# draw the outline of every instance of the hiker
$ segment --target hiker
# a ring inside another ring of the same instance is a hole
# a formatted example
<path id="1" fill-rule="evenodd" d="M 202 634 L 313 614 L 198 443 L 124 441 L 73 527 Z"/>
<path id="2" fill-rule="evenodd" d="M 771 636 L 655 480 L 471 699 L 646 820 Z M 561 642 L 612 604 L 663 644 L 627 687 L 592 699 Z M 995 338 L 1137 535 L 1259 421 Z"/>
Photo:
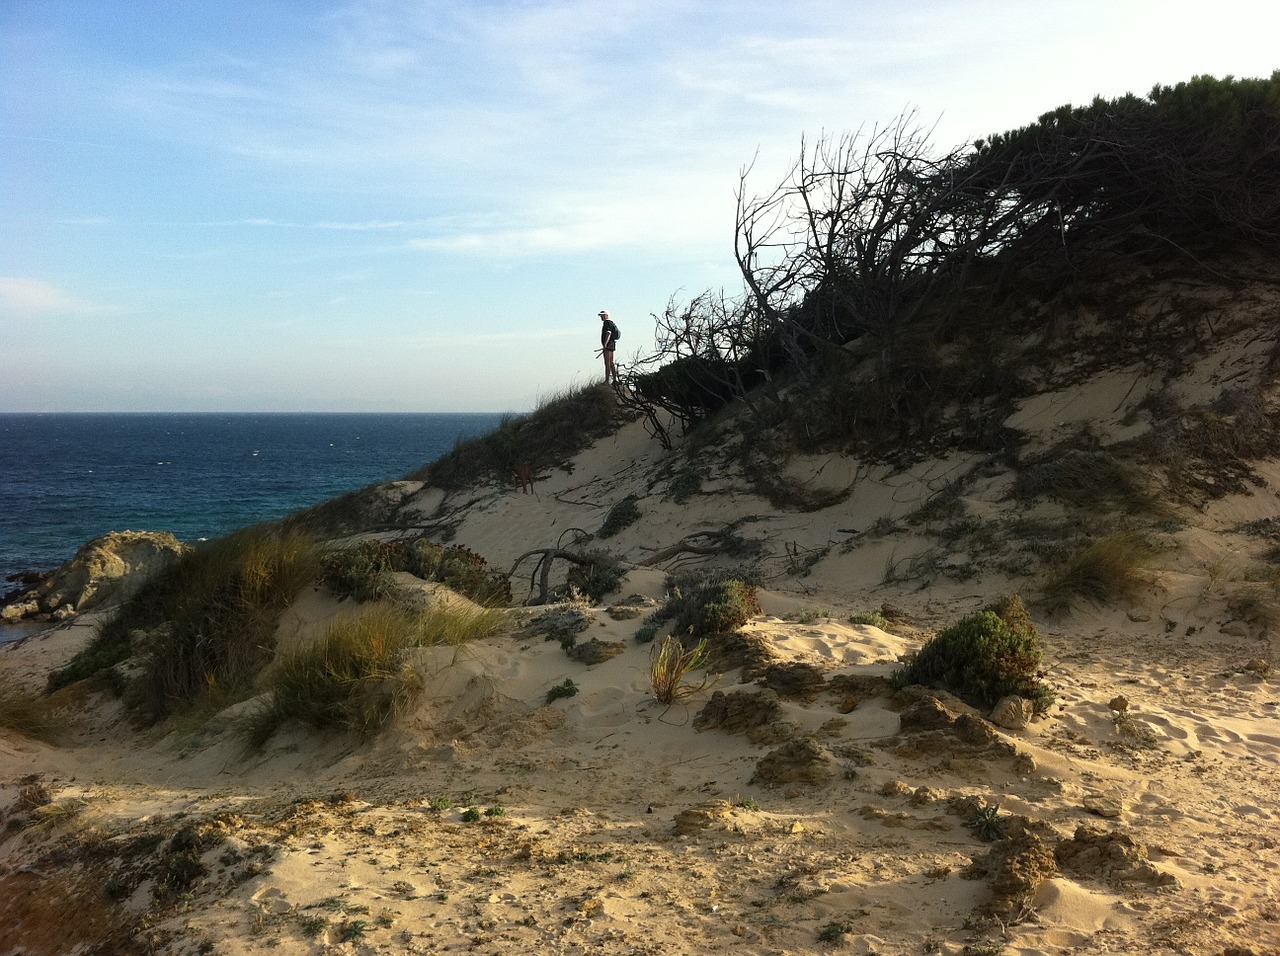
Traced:
<path id="1" fill-rule="evenodd" d="M 620 336 L 620 332 L 607 311 L 602 310 L 598 313 L 602 321 L 601 341 L 605 370 L 605 384 L 617 383 L 618 375 L 614 360 L 616 343 Z"/>

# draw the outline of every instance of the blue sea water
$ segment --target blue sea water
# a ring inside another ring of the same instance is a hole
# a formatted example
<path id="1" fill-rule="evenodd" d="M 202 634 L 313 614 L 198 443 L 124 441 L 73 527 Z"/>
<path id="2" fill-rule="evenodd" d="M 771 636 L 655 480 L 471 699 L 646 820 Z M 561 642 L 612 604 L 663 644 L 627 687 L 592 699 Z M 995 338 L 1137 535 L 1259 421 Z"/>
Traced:
<path id="1" fill-rule="evenodd" d="M 10 587 L 3 580 L 18 572 L 51 570 L 70 558 L 83 543 L 113 530 L 170 531 L 185 542 L 212 538 L 255 523 L 272 520 L 354 489 L 404 476 L 448 452 L 457 440 L 489 432 L 501 421 L 501 414 L 204 414 L 0 414 L 0 593 Z"/>

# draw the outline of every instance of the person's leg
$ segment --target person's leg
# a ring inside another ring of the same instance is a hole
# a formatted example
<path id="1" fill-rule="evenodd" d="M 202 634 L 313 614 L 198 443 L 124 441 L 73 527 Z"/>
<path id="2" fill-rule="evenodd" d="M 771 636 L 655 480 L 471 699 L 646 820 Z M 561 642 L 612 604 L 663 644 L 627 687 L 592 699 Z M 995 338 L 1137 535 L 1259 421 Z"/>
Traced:
<path id="1" fill-rule="evenodd" d="M 611 382 L 616 383 L 617 379 L 617 375 L 616 368 L 614 364 L 614 350 L 604 349 L 605 379 L 605 383 L 610 384 Z"/>

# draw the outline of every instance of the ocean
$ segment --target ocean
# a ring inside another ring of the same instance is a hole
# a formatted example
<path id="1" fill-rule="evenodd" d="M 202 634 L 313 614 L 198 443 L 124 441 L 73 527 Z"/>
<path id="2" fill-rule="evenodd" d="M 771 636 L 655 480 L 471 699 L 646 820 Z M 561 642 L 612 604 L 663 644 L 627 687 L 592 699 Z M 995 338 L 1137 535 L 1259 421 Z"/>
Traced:
<path id="1" fill-rule="evenodd" d="M 188 542 L 213 538 L 262 521 L 273 520 L 348 491 L 404 476 L 448 452 L 458 440 L 489 432 L 501 422 L 502 414 L 204 414 L 0 414 L 0 592 L 10 590 L 6 578 L 21 571 L 48 571 L 69 559 L 83 543 L 114 530 L 169 531 Z"/>

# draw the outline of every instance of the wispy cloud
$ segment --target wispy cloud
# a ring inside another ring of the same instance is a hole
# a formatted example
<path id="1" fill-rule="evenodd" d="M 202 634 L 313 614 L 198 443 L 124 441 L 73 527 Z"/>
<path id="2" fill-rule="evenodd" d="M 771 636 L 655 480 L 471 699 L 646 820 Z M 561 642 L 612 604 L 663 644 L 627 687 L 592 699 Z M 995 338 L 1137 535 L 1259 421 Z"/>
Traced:
<path id="1" fill-rule="evenodd" d="M 67 291 L 45 280 L 26 277 L 0 277 L 0 309 L 10 317 L 19 319 L 69 315 L 98 316 L 120 314 L 122 310 L 118 307 L 96 303 Z"/>

